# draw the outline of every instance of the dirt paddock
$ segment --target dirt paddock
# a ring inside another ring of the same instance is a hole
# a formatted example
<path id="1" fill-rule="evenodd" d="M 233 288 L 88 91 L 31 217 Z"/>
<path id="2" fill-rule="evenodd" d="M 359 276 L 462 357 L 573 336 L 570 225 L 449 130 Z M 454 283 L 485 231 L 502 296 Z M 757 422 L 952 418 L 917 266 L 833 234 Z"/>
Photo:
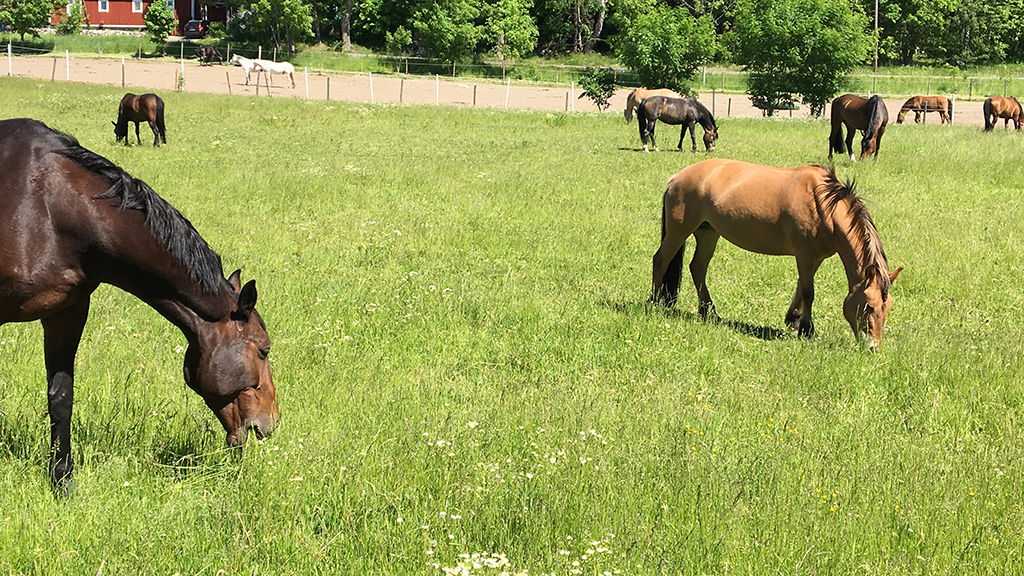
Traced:
<path id="1" fill-rule="evenodd" d="M 553 111 L 596 111 L 594 104 L 587 98 L 579 99 L 580 87 L 538 85 L 526 83 L 509 84 L 478 79 L 431 77 L 402 77 L 387 75 L 322 74 L 296 69 L 294 90 L 283 76 L 275 75 L 270 79 L 269 96 L 374 103 L 436 104 L 470 107 L 548 110 Z M 182 67 L 181 62 L 125 59 L 123 67 L 120 59 L 90 59 L 74 57 L 68 62 L 59 57 L 13 57 L 10 62 L 12 76 L 45 80 L 82 82 L 120 86 L 123 78 L 126 89 L 162 91 L 176 91 Z M 185 60 L 184 65 L 184 91 L 189 92 L 268 96 L 267 79 L 261 76 L 259 90 L 255 85 L 256 75 L 246 86 L 242 68 L 228 64 L 202 66 L 195 60 Z M 701 93 L 699 98 L 717 118 L 763 116 L 745 94 Z M 954 124 L 983 127 L 982 102 L 956 100 L 954 114 Z M 629 88 L 615 91 L 608 113 L 622 114 Z M 904 98 L 887 98 L 885 102 L 890 114 L 890 124 L 894 124 Z M 782 118 L 809 118 L 809 107 L 801 106 L 798 110 L 777 112 Z M 939 125 L 938 114 L 929 114 L 925 123 Z"/>

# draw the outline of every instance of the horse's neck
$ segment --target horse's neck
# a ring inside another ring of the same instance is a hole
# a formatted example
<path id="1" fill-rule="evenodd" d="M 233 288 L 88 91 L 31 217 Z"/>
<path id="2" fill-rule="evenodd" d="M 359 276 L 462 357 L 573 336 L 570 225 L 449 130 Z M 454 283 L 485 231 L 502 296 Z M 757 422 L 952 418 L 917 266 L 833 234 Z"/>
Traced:
<path id="1" fill-rule="evenodd" d="M 866 240 L 862 233 L 862 224 L 858 222 L 851 208 L 851 201 L 845 198 L 838 201 L 832 212 L 832 227 L 835 240 L 836 250 L 843 264 L 850 288 L 862 282 L 865 276 L 866 270 L 873 262 L 869 262 L 874 252 L 871 247 L 865 245 Z"/>

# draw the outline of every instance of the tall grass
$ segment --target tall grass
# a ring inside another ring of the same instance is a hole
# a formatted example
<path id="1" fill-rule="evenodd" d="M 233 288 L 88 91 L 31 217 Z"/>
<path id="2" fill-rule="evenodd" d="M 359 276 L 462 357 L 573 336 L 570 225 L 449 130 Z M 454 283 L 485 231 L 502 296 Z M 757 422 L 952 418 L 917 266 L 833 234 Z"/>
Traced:
<path id="1" fill-rule="evenodd" d="M 890 127 L 877 162 L 838 165 L 866 197 L 892 264 L 907 267 L 896 284 L 885 344 L 874 355 L 857 347 L 840 311 L 847 287 L 837 258 L 817 273 L 816 339 L 801 341 L 784 330 L 782 318 L 796 279 L 793 259 L 754 255 L 721 242 L 708 279 L 724 324 L 701 324 L 689 289 L 674 311 L 647 306 L 651 256 L 658 243 L 660 197 L 668 176 L 705 155 L 673 152 L 640 154 L 636 129 L 617 114 L 562 114 L 166 94 L 169 146 L 115 146 L 108 121 L 120 94 L 113 88 L 4 79 L 0 84 L 1 108 L 45 121 L 144 179 L 188 217 L 232 269 L 257 280 L 284 420 L 274 437 L 236 452 L 223 449 L 223 432 L 200 400 L 180 380 L 183 338 L 141 302 L 106 286 L 97 291 L 78 360 L 74 433 L 79 491 L 67 501 L 52 497 L 46 474 L 47 425 L 41 332 L 37 325 L 4 325 L 0 336 L 0 572 L 19 574 L 216 574 L 433 574 L 478 560 L 471 573 L 646 574 L 1012 574 L 1023 562 L 1021 338 L 1022 219 L 1020 133 L 932 125 Z M 817 121 L 722 119 L 717 155 L 782 166 L 825 161 L 827 124 Z"/>

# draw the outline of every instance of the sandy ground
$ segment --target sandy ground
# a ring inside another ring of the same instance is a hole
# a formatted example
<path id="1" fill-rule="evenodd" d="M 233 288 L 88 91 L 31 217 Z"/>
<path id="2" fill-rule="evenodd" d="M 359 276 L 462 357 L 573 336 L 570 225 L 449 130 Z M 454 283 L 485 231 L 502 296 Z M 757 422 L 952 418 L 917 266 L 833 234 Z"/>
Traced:
<path id="1" fill-rule="evenodd" d="M 382 75 L 358 75 L 307 73 L 300 69 L 295 74 L 295 88 L 291 88 L 284 76 L 276 75 L 271 79 L 270 96 L 358 102 L 425 104 L 561 111 L 597 111 L 594 105 L 588 98 L 578 99 L 580 88 L 542 86 L 523 83 L 509 85 L 479 80 Z M 123 85 L 133 90 L 172 91 L 177 88 L 177 76 L 182 70 L 181 62 L 138 60 L 125 57 L 123 69 L 121 59 L 87 59 L 71 57 L 69 67 L 63 58 L 45 57 L 13 57 L 9 63 L 12 76 L 113 85 Z M 184 64 L 185 92 L 257 95 L 254 76 L 250 85 L 246 85 L 242 68 L 230 64 L 202 66 L 195 60 L 186 60 Z M 753 107 L 747 95 L 702 93 L 698 97 L 717 117 L 761 117 L 761 111 Z M 955 105 L 954 123 L 983 127 L 982 101 L 958 101 Z M 629 89 L 620 89 L 612 96 L 610 111 L 621 115 Z M 892 125 L 905 98 L 886 99 Z M 803 105 L 799 110 L 779 112 L 782 117 L 805 118 L 809 116 L 809 108 Z M 940 124 L 937 114 L 929 114 L 927 124 Z M 258 95 L 267 96 L 266 80 L 262 80 Z"/>

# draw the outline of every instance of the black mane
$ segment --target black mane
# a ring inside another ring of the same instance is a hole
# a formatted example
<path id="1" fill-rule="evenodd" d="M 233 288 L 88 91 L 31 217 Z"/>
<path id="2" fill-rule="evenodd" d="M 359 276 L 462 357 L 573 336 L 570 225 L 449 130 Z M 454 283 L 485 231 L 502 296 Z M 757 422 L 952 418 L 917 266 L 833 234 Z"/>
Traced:
<path id="1" fill-rule="evenodd" d="M 105 158 L 82 147 L 74 137 L 55 131 L 63 147 L 54 150 L 87 170 L 102 177 L 112 184 L 109 188 L 93 197 L 99 199 L 115 198 L 120 201 L 119 210 L 141 210 L 145 216 L 146 225 L 158 243 L 168 251 L 173 261 L 187 269 L 192 279 L 199 284 L 203 292 L 209 294 L 216 292 L 225 284 L 221 260 L 186 218 L 141 180 L 134 178 Z"/>

